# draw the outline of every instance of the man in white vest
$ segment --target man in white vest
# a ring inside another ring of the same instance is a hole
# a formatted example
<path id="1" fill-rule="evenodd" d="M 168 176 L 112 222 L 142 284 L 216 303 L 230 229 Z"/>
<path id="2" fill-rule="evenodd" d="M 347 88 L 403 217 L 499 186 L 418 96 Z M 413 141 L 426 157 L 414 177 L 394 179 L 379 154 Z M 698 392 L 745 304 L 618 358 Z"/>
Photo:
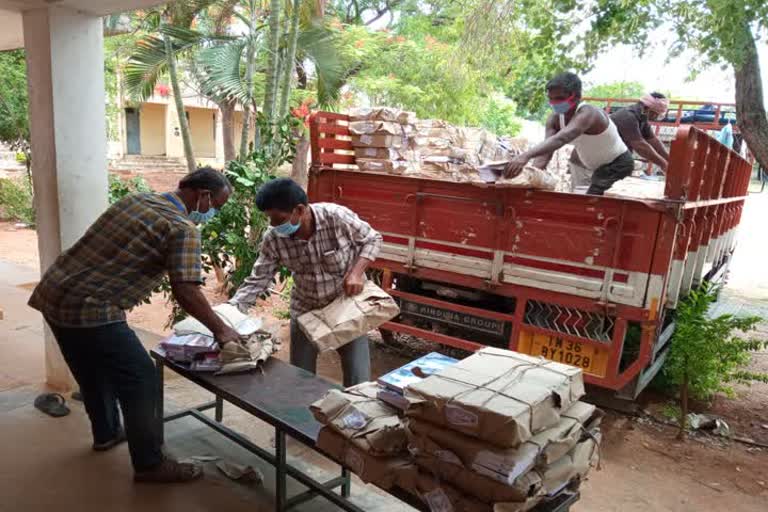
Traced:
<path id="1" fill-rule="evenodd" d="M 544 141 L 515 157 L 509 162 L 505 170 L 505 176 L 516 176 L 528 162 L 533 160 L 532 165 L 541 169 L 545 169 L 555 151 L 567 144 L 573 145 L 579 159 L 587 170 L 593 174 L 587 194 L 601 195 L 616 182 L 631 175 L 634 165 L 631 153 L 621 138 L 615 125 L 603 110 L 594 106 L 580 103 L 582 95 L 582 83 L 575 73 L 566 72 L 556 76 L 547 83 L 546 87 L 550 105 L 553 111 L 546 122 L 546 137 Z"/>

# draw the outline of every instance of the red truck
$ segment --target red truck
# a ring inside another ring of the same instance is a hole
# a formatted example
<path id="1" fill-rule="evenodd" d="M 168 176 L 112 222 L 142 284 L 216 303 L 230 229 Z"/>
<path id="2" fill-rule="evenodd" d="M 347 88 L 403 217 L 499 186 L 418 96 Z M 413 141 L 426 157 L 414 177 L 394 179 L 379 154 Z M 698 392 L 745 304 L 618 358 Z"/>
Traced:
<path id="1" fill-rule="evenodd" d="M 357 171 L 348 130 L 348 116 L 320 111 L 311 117 L 311 165 L 308 189 L 311 201 L 335 202 L 349 207 L 384 235 L 384 243 L 374 267 L 382 271 L 383 287 L 400 302 L 401 315 L 383 327 L 468 351 L 490 344 L 582 367 L 588 382 L 634 399 L 662 367 L 675 325 L 675 307 L 691 288 L 705 280 L 722 282 L 732 253 L 751 173 L 750 163 L 695 126 L 680 125 L 672 145 L 664 199 L 652 200 L 592 196 L 517 188 L 479 187 L 469 184 Z"/>

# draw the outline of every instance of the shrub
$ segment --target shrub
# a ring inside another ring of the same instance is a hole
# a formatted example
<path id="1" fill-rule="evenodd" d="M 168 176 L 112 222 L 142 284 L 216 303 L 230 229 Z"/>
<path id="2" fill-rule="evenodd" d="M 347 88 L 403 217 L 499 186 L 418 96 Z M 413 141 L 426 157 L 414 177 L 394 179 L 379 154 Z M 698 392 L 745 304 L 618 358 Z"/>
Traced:
<path id="1" fill-rule="evenodd" d="M 0 219 L 21 222 L 32 225 L 35 223 L 35 212 L 33 202 L 33 195 L 31 186 L 26 179 L 18 178 L 14 179 L 10 178 L 0 178 Z"/>
<path id="2" fill-rule="evenodd" d="M 678 306 L 676 325 L 668 358 L 664 368 L 664 378 L 679 390 L 681 403 L 679 438 L 683 437 L 685 431 L 689 397 L 705 400 L 711 398 L 715 393 L 722 392 L 730 396 L 733 392 L 732 383 L 762 380 L 767 376 L 744 371 L 744 366 L 749 363 L 752 352 L 762 349 L 768 342 L 741 338 L 742 333 L 753 331 L 762 319 L 758 317 L 737 317 L 730 315 L 711 316 L 711 307 L 717 300 L 717 287 L 705 283 L 698 289 L 692 291 Z"/>

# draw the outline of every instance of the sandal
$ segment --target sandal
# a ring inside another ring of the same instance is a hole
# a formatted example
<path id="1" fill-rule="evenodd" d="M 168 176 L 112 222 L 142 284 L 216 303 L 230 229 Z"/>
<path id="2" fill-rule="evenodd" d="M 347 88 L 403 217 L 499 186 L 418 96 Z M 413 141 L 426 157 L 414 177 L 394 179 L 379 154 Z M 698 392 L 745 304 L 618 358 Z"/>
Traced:
<path id="1" fill-rule="evenodd" d="M 44 393 L 35 398 L 34 403 L 35 408 L 53 417 L 62 417 L 67 415 L 70 413 L 70 409 L 65 405 L 66 401 L 62 395 L 57 393 Z"/>
<path id="2" fill-rule="evenodd" d="M 126 434 L 124 429 L 121 427 L 116 436 L 112 439 L 105 442 L 99 443 L 94 442 L 92 446 L 93 450 L 99 452 L 108 450 L 127 440 Z"/>
<path id="3" fill-rule="evenodd" d="M 199 478 L 204 474 L 200 465 L 189 463 L 183 463 L 170 459 L 164 459 L 158 466 L 146 471 L 136 472 L 134 475 L 134 482 L 151 483 L 180 483 L 192 481 Z"/>

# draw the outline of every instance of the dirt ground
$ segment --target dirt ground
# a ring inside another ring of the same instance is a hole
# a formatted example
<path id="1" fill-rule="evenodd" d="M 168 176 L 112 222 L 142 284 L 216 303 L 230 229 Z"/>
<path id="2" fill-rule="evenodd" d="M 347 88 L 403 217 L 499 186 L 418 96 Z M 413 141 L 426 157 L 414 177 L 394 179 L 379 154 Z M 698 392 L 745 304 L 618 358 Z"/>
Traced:
<path id="1" fill-rule="evenodd" d="M 580 512 L 637 511 L 766 511 L 768 496 L 768 384 L 756 384 L 750 387 L 738 385 L 735 398 L 718 397 L 710 404 L 696 404 L 696 410 L 717 414 L 727 421 L 735 436 L 752 442 L 737 442 L 699 434 L 682 443 L 675 440 L 675 427 L 663 424 L 669 409 L 668 399 L 651 393 L 644 397 L 643 412 L 639 418 L 609 412 L 603 430 L 602 471 L 594 471 L 583 488 L 582 501 L 573 509 Z M 9 223 L 0 223 L 0 259 L 33 267 L 38 267 L 36 233 L 31 230 L 18 228 Z M 129 321 L 138 327 L 161 334 L 167 333 L 168 307 L 158 296 L 150 303 L 129 313 Z M 408 349 L 393 347 L 374 337 L 372 360 L 374 378 L 413 358 L 413 342 Z M 287 321 L 278 317 L 289 308 L 280 297 L 272 297 L 256 308 L 269 322 L 280 323 L 283 345 L 277 357 L 285 360 L 289 358 L 287 339 Z M 321 356 L 318 367 L 319 374 L 340 382 L 340 364 L 332 352 Z M 176 175 L 150 174 L 144 176 L 157 191 L 171 189 L 179 179 Z M 736 274 L 737 282 L 743 282 L 757 290 L 757 297 L 748 291 L 744 294 L 751 300 L 762 299 L 766 283 L 744 278 L 748 272 L 741 268 Z M 768 353 L 759 353 L 753 360 L 753 369 L 768 372 Z M 215 279 L 211 278 L 205 292 L 213 302 L 223 301 L 214 286 Z M 751 254 L 743 257 L 751 263 L 755 256 Z M 755 219 L 753 226 L 759 226 L 761 219 Z"/>

